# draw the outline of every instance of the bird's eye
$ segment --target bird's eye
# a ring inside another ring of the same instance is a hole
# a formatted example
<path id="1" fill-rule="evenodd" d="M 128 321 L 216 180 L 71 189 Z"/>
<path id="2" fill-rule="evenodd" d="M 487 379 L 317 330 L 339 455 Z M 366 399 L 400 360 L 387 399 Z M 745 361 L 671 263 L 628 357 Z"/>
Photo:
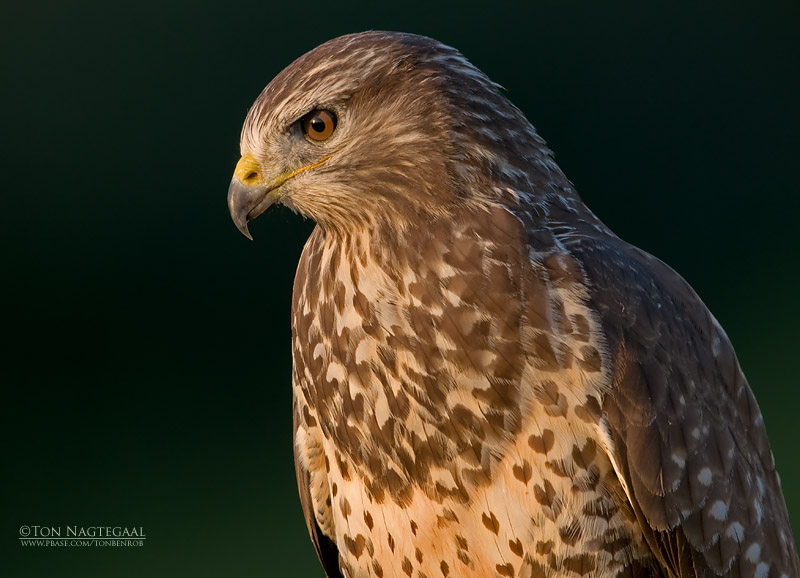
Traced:
<path id="1" fill-rule="evenodd" d="M 337 117 L 332 111 L 324 109 L 316 109 L 304 116 L 301 120 L 301 126 L 304 134 L 313 141 L 324 141 L 332 135 L 337 125 Z"/>

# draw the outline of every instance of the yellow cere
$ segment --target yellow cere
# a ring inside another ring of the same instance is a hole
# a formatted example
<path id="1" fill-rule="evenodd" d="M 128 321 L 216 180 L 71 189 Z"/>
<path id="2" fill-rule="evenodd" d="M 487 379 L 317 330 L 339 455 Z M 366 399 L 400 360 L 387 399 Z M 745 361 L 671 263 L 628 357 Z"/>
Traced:
<path id="1" fill-rule="evenodd" d="M 263 183 L 263 178 L 259 170 L 260 168 L 258 161 L 248 152 L 239 159 L 233 175 L 240 180 L 239 181 L 248 186 L 255 186 Z"/>
<path id="2" fill-rule="evenodd" d="M 330 160 L 331 156 L 325 157 L 316 162 L 300 168 L 288 171 L 266 182 L 260 171 L 260 166 L 258 162 L 249 152 L 242 156 L 238 162 L 233 175 L 243 184 L 247 186 L 256 186 L 266 184 L 268 190 L 272 190 L 278 187 L 288 180 L 307 170 L 318 167 Z"/>

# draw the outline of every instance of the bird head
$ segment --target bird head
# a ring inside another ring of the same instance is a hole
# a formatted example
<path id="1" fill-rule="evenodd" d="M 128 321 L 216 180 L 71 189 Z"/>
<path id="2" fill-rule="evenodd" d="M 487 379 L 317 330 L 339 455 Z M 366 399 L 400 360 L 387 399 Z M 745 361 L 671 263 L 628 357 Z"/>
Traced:
<path id="1" fill-rule="evenodd" d="M 520 111 L 499 93 L 497 86 L 454 49 L 428 38 L 406 34 L 375 31 L 340 37 L 319 46 L 289 65 L 264 89 L 248 113 L 241 135 L 241 156 L 229 189 L 228 204 L 234 223 L 249 238 L 248 223 L 274 204 L 283 204 L 320 224 L 323 228 L 343 232 L 361 226 L 404 225 L 451 212 L 456 205 L 481 200 L 493 190 L 485 179 L 530 173 L 530 158 L 547 154 L 543 143 Z"/>

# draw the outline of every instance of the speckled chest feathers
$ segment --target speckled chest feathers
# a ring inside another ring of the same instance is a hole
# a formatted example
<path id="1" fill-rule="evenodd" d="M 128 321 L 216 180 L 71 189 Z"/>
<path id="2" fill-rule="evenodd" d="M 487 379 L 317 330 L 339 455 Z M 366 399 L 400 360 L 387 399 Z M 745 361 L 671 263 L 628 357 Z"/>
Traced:
<path id="1" fill-rule="evenodd" d="M 298 271 L 293 312 L 296 443 L 299 470 L 308 472 L 309 493 L 319 530 L 338 545 L 341 569 L 352 578 L 367 576 L 524 576 L 535 577 L 635 575 L 635 570 L 650 559 L 603 440 L 610 442 L 601 414 L 602 399 L 610 386 L 609 360 L 596 317 L 587 307 L 581 267 L 548 233 L 542 252 L 535 252 L 537 230 L 521 215 L 499 206 L 474 211 L 466 218 L 450 217 L 405 231 L 400 239 L 388 232 L 378 239 L 365 232 L 338 238 L 318 228 L 308 243 Z"/>

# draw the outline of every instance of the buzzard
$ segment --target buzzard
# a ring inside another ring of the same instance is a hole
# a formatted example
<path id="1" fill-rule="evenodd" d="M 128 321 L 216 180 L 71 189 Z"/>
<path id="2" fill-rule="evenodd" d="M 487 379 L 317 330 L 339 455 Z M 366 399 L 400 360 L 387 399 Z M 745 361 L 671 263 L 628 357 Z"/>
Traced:
<path id="1" fill-rule="evenodd" d="M 313 543 L 328 577 L 511 577 L 538 578 L 687 577 L 794 578 L 800 576 L 796 547 L 762 417 L 726 334 L 690 286 L 663 262 L 616 237 L 582 202 L 532 125 L 489 79 L 454 49 L 419 35 L 373 31 L 333 39 L 296 60 L 265 88 L 247 115 L 241 135 L 241 156 L 228 192 L 229 209 L 237 228 L 249 237 L 247 223 L 278 203 L 316 221 L 297 268 L 292 305 L 294 446 L 301 503 Z"/>

